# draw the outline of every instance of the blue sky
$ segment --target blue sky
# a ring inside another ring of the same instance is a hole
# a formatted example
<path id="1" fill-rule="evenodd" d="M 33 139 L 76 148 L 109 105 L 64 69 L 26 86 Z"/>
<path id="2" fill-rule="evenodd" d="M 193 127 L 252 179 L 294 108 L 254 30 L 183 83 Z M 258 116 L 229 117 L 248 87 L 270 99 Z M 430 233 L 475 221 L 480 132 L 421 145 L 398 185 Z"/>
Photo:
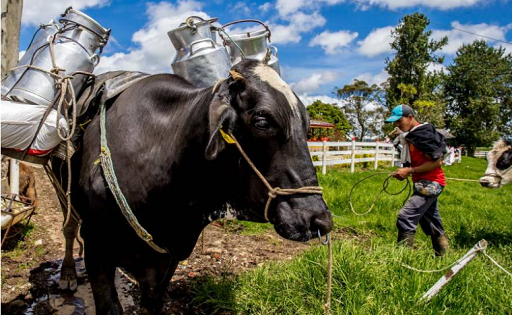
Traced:
<path id="1" fill-rule="evenodd" d="M 395 27 L 404 13 L 423 12 L 431 21 L 430 29 L 435 39 L 448 35 L 449 43 L 440 54 L 446 57 L 444 67 L 450 63 L 458 47 L 477 39 L 483 39 L 493 46 L 502 46 L 512 54 L 512 44 L 507 44 L 455 30 L 459 29 L 512 43 L 512 0 L 320 0 L 232 1 L 222 0 L 198 1 L 85 0 L 24 0 L 20 49 L 24 51 L 38 25 L 58 16 L 69 6 L 84 12 L 104 26 L 112 29 L 111 39 L 103 54 L 97 73 L 112 70 L 135 70 L 153 73 L 171 72 L 170 64 L 176 52 L 165 33 L 176 27 L 190 15 L 198 15 L 205 18 L 218 17 L 221 25 L 239 19 L 258 19 L 269 25 L 272 32 L 272 44 L 278 47 L 282 75 L 307 105 L 318 98 L 328 102 L 336 102 L 332 93 L 335 87 L 351 83 L 355 78 L 362 79 L 370 83 L 381 83 L 388 77 L 384 69 L 386 57 L 392 56 L 390 30 Z"/>

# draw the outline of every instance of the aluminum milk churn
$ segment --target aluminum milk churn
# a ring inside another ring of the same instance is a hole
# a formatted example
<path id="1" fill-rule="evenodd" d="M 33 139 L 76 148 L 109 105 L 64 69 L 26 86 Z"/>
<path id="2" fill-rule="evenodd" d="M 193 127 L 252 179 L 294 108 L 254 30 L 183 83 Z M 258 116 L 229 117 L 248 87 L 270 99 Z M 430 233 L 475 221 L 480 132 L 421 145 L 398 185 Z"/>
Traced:
<path id="1" fill-rule="evenodd" d="M 92 73 L 99 60 L 103 48 L 107 43 L 110 33 L 110 29 L 106 29 L 87 15 L 70 7 L 61 15 L 60 24 L 51 23 L 43 28 L 36 40 L 32 43 L 17 66 L 30 65 L 49 71 L 54 68 L 52 60 L 53 57 L 56 65 L 60 70 L 58 75 L 62 76 L 69 75 L 76 71 L 80 71 Z M 2 96 L 15 101 L 44 105 L 50 105 L 58 97 L 59 89 L 56 85 L 56 78 L 45 72 L 31 68 L 20 68 L 9 72 L 2 82 Z M 76 74 L 72 81 L 75 93 L 78 97 L 88 76 L 82 74 Z M 51 55 L 50 45 L 53 45 L 54 57 Z"/>
<path id="2" fill-rule="evenodd" d="M 213 86 L 219 79 L 223 79 L 228 77 L 231 66 L 229 55 L 225 47 L 217 43 L 215 32 L 220 26 L 216 19 L 205 20 L 199 17 L 191 16 L 183 23 L 179 27 L 168 32 L 168 35 L 177 52 L 175 57 L 171 64 L 174 73 L 181 76 L 193 84 L 199 87 L 206 87 Z"/>
<path id="3" fill-rule="evenodd" d="M 271 33 L 269 28 L 263 22 L 256 20 L 239 20 L 223 25 L 219 31 L 219 35 L 223 40 L 225 46 L 229 47 L 231 63 L 234 65 L 238 63 L 245 58 L 250 59 L 254 59 L 264 61 L 280 75 L 280 70 L 278 56 L 278 51 L 275 46 L 269 45 Z M 223 35 L 224 29 L 228 26 L 244 22 L 253 22 L 261 24 L 265 29 L 234 34 L 229 34 L 229 36 Z"/>

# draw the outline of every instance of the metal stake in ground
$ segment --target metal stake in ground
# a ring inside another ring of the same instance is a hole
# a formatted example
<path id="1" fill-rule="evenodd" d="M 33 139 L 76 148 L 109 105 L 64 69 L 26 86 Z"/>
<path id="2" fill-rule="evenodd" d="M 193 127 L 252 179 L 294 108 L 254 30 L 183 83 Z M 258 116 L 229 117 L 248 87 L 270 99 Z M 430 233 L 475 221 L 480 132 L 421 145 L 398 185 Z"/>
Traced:
<path id="1" fill-rule="evenodd" d="M 428 303 L 443 287 L 447 285 L 449 281 L 477 255 L 478 253 L 486 248 L 488 244 L 486 240 L 482 239 L 451 268 L 445 273 L 442 278 L 438 280 L 436 284 L 432 287 L 420 298 L 419 303 L 424 301 Z"/>

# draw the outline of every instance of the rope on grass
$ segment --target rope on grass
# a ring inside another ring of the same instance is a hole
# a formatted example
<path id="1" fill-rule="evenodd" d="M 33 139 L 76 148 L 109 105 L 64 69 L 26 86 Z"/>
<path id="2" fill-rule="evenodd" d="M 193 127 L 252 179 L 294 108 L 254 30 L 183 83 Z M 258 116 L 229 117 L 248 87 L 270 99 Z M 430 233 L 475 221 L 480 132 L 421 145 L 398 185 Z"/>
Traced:
<path id="1" fill-rule="evenodd" d="M 508 275 L 512 277 L 512 274 L 509 272 L 499 264 L 490 256 L 486 253 L 486 249 L 484 248 L 482 252 L 482 254 L 488 258 L 499 268 Z"/>

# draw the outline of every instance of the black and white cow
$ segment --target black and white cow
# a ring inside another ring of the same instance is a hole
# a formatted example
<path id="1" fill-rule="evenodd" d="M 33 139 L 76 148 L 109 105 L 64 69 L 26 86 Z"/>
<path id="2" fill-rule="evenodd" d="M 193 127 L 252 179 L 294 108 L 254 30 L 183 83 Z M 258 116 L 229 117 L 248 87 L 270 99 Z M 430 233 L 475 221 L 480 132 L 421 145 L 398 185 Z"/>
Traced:
<path id="1" fill-rule="evenodd" d="M 508 140 L 502 139 L 495 143 L 492 150 L 488 153 L 487 157 L 488 165 L 484 175 L 479 179 L 481 186 L 488 188 L 499 188 L 504 185 L 512 182 L 512 143 Z"/>
<path id="2" fill-rule="evenodd" d="M 226 142 L 219 129 L 233 135 L 271 186 L 289 189 L 318 185 L 317 176 L 310 157 L 306 141 L 309 121 L 305 107 L 289 87 L 272 68 L 253 60 L 246 60 L 233 67 L 230 77 L 211 88 L 197 88 L 178 76 L 166 74 L 150 76 L 130 86 L 108 107 L 106 115 L 106 133 L 119 186 L 138 221 L 153 237 L 155 243 L 170 253 L 159 253 L 138 237 L 123 215 L 108 186 L 98 159 L 100 155 L 100 119 L 96 116 L 86 129 L 80 151 L 74 155 L 73 203 L 83 219 L 81 232 L 85 245 L 85 264 L 93 292 L 97 314 L 120 314 L 122 310 L 114 285 L 115 267 L 122 267 L 134 276 L 140 284 L 142 293 L 141 307 L 152 313 L 161 309 L 163 295 L 179 261 L 186 259 L 191 253 L 201 232 L 211 221 L 226 215 L 231 208 L 239 219 L 266 223 L 264 211 L 269 191 L 235 146 Z M 279 195 L 269 204 L 268 217 L 278 234 L 290 240 L 303 241 L 328 233 L 332 227 L 332 218 L 321 194 L 302 193 L 285 196 Z"/>

